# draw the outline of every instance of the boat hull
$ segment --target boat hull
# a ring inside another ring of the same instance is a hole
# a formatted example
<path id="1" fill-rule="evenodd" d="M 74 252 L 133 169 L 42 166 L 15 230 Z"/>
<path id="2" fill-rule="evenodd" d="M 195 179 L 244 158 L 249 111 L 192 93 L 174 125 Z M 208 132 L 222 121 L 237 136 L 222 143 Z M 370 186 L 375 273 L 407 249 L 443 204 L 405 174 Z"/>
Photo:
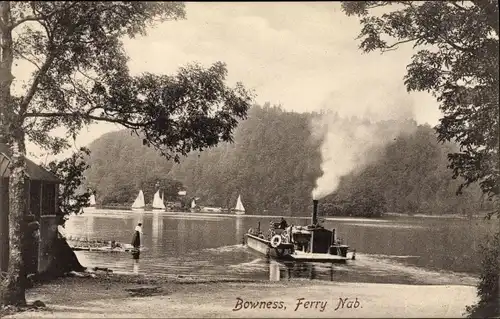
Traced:
<path id="1" fill-rule="evenodd" d="M 294 250 L 294 245 L 290 243 L 282 243 L 278 246 L 274 248 L 269 241 L 251 234 L 245 234 L 245 242 L 247 246 L 255 251 L 272 258 L 284 261 L 316 262 L 345 263 L 350 259 L 354 258 L 346 255 L 338 255 L 327 253 L 310 253 Z"/>
<path id="2" fill-rule="evenodd" d="M 250 248 L 260 253 L 272 258 L 285 260 L 289 258 L 293 251 L 293 244 L 286 244 L 282 243 L 276 247 L 272 247 L 269 241 L 250 234 L 246 234 L 245 239 L 246 245 Z"/>
<path id="3" fill-rule="evenodd" d="M 234 210 L 234 213 L 237 215 L 244 215 L 245 213 L 245 211 L 239 210 Z"/>
<path id="4" fill-rule="evenodd" d="M 132 211 L 143 211 L 146 209 L 142 208 L 131 208 Z"/>

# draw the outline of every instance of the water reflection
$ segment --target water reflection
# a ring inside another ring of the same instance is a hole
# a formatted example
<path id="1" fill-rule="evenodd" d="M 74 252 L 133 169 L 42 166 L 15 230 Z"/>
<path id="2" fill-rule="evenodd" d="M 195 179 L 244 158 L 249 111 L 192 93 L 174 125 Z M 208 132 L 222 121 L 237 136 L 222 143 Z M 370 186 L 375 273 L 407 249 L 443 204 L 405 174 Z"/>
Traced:
<path id="1" fill-rule="evenodd" d="M 333 281 L 335 272 L 335 265 L 326 263 L 324 264 L 289 262 L 281 263 L 271 259 L 267 259 L 266 261 L 269 265 L 269 280 L 271 281 L 290 280 L 294 278 L 306 278 L 310 280 L 314 280 L 319 279 Z"/>
<path id="2" fill-rule="evenodd" d="M 178 248 L 180 253 L 184 253 L 186 250 L 186 244 L 187 246 L 186 240 L 188 240 L 189 239 L 187 235 L 186 224 L 186 220 L 181 218 L 180 219 L 174 220 L 173 219 L 174 223 L 176 220 L 177 224 L 177 233 L 178 243 L 177 241 Z M 192 233 L 198 235 L 199 237 L 199 233 L 200 232 L 196 231 Z M 190 243 L 187 244 L 190 245 Z"/>
<path id="3" fill-rule="evenodd" d="M 151 247 L 154 252 L 158 252 L 160 248 L 159 242 L 161 242 L 163 237 L 163 219 L 158 212 L 154 212 L 152 218 L 152 230 L 151 235 L 152 243 L 152 247 Z"/>
<path id="4" fill-rule="evenodd" d="M 272 281 L 280 281 L 280 267 L 279 263 L 273 260 L 272 259 L 269 263 L 269 280 Z"/>
<path id="5" fill-rule="evenodd" d="M 132 220 L 133 220 L 133 225 L 134 227 L 139 223 L 143 223 L 144 225 L 144 212 L 137 211 L 139 212 L 134 212 Z"/>
<path id="6" fill-rule="evenodd" d="M 133 273 L 135 274 L 139 274 L 139 259 L 133 259 Z"/>
<path id="7" fill-rule="evenodd" d="M 243 217 L 242 217 L 239 215 L 238 214 L 235 218 L 235 225 L 236 235 L 235 241 L 236 243 L 240 243 L 243 242 Z"/>
<path id="8" fill-rule="evenodd" d="M 89 216 L 85 221 L 85 233 L 84 235 L 86 240 L 87 240 L 94 239 L 92 238 L 95 233 L 95 217 L 93 216 Z"/>

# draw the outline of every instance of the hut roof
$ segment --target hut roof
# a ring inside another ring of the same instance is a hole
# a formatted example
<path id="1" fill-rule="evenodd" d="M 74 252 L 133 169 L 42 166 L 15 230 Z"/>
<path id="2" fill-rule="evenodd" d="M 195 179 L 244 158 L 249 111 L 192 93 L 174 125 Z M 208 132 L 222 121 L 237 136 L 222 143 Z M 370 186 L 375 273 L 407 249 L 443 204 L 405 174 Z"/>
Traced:
<path id="1" fill-rule="evenodd" d="M 49 182 L 60 183 L 60 180 L 53 174 L 47 170 L 31 161 L 30 159 L 26 158 L 27 173 L 29 178 L 32 180 L 45 181 Z M 0 173 L 1 175 L 5 169 L 5 174 L 8 176 L 9 173 L 8 168 L 6 165 L 6 160 L 10 160 L 9 153 L 9 149 L 7 145 L 0 143 Z"/>

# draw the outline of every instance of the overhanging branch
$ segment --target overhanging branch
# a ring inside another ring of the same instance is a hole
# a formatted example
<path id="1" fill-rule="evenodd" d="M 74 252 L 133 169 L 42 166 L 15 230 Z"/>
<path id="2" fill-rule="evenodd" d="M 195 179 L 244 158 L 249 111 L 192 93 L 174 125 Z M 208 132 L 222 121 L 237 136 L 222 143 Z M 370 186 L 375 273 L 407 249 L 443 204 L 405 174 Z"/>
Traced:
<path id="1" fill-rule="evenodd" d="M 124 126 L 130 129 L 138 129 L 146 126 L 151 124 L 147 122 L 141 123 L 137 122 L 133 122 L 122 119 L 106 117 L 92 115 L 87 113 L 81 113 L 77 112 L 73 113 L 61 112 L 33 112 L 31 113 L 26 113 L 25 116 L 27 118 L 51 118 L 64 117 L 68 118 L 75 117 L 79 117 L 83 119 L 97 121 L 112 123 L 119 124 Z"/>
<path id="2" fill-rule="evenodd" d="M 494 29 L 498 37 L 499 31 L 499 24 L 498 11 L 498 7 L 496 7 L 496 9 L 494 4 L 488 3 L 488 1 L 482 0 L 472 0 L 471 2 L 476 6 L 480 8 L 486 16 L 487 20 L 489 26 Z"/>
<path id="3" fill-rule="evenodd" d="M 38 85 L 40 81 L 42 76 L 46 74 L 55 58 L 55 52 L 50 52 L 44 63 L 39 70 L 35 76 L 31 85 L 27 93 L 23 98 L 20 104 L 20 116 L 23 116 L 26 112 L 30 103 L 34 96 L 38 88 Z"/>
<path id="4" fill-rule="evenodd" d="M 390 51 L 396 49 L 397 46 L 403 44 L 411 42 L 418 40 L 417 38 L 410 38 L 410 39 L 398 41 L 398 42 L 391 44 L 393 45 L 385 46 L 383 49 L 382 47 L 382 51 Z"/>
<path id="5" fill-rule="evenodd" d="M 76 0 L 75 2 L 71 2 L 69 5 L 53 11 L 47 14 L 41 14 L 37 15 L 35 14 L 27 16 L 12 23 L 13 24 L 9 27 L 11 31 L 20 25 L 27 22 L 32 21 L 41 23 L 49 19 L 56 14 L 72 8 L 73 7 L 78 3 Z M 33 12 L 37 12 L 36 11 L 33 4 L 32 8 Z"/>

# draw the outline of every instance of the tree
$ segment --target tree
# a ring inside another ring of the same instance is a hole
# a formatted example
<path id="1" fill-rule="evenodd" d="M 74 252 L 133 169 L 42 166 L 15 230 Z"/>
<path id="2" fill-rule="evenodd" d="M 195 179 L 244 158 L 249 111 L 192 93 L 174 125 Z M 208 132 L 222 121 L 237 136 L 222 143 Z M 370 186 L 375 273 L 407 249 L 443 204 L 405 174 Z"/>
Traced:
<path id="1" fill-rule="evenodd" d="M 207 68 L 195 64 L 181 68 L 175 76 L 150 74 L 130 75 L 121 39 L 126 36 L 145 35 L 148 27 L 168 20 L 185 18 L 184 3 L 174 2 L 20 2 L 1 1 L 0 7 L 0 141 L 10 146 L 11 157 L 9 206 L 9 264 L 3 304 L 25 305 L 25 293 L 21 283 L 23 265 L 20 256 L 21 230 L 20 221 L 25 210 L 26 200 L 24 196 L 26 139 L 29 139 L 52 153 L 58 153 L 68 147 L 68 139 L 75 136 L 84 125 L 100 121 L 119 124 L 142 137 L 143 144 L 156 148 L 163 156 L 177 160 L 192 150 L 202 150 L 219 142 L 232 140 L 232 132 L 239 120 L 245 117 L 253 96 L 239 83 L 232 89 L 225 84 L 227 70 L 224 63 L 218 62 Z M 11 67 L 19 60 L 29 61 L 35 69 L 28 82 L 24 83 L 25 91 L 18 95 L 13 93 L 14 78 Z M 53 137 L 49 133 L 57 127 L 64 127 L 67 131 L 67 137 Z"/>
<path id="2" fill-rule="evenodd" d="M 427 91 L 432 93 L 440 103 L 440 108 L 445 114 L 436 128 L 440 141 L 456 141 L 460 146 L 460 150 L 449 155 L 450 165 L 454 172 L 455 177 L 461 176 L 465 179 L 459 190 L 475 182 L 479 182 L 483 191 L 491 197 L 499 195 L 498 178 L 499 178 L 498 163 L 499 113 L 498 108 L 499 88 L 498 1 L 485 0 L 464 3 L 457 1 L 378 1 L 344 2 L 342 6 L 347 15 L 358 15 L 363 26 L 359 36 L 362 40 L 360 47 L 364 52 L 393 50 L 405 43 L 412 43 L 417 51 L 413 56 L 405 80 L 408 91 Z M 369 14 L 375 7 L 384 7 L 391 12 L 380 15 Z"/>
<path id="3" fill-rule="evenodd" d="M 499 8 L 498 1 L 490 0 L 472 1 L 380 1 L 342 2 L 342 8 L 347 15 L 357 15 L 363 27 L 359 36 L 362 40 L 360 47 L 365 53 L 375 50 L 388 51 L 406 43 L 412 43 L 416 52 L 407 68 L 405 83 L 408 91 L 430 91 L 437 99 L 444 115 L 436 129 L 440 141 L 456 141 L 460 147 L 458 151 L 447 155 L 455 178 L 462 177 L 464 181 L 458 189 L 458 194 L 465 187 L 478 182 L 482 191 L 489 199 L 498 201 L 500 182 L 500 160 L 499 143 L 500 139 L 499 84 Z M 500 260 L 496 259 L 493 267 L 483 267 L 483 278 L 496 278 L 493 285 L 481 284 L 491 290 L 485 293 L 486 289 L 478 289 L 481 300 L 479 305 L 498 302 L 499 289 L 498 278 Z M 476 308 L 471 308 L 473 317 L 481 312 Z M 386 13 L 376 14 L 381 7 Z M 500 220 L 500 211 L 496 210 L 497 214 Z"/>

